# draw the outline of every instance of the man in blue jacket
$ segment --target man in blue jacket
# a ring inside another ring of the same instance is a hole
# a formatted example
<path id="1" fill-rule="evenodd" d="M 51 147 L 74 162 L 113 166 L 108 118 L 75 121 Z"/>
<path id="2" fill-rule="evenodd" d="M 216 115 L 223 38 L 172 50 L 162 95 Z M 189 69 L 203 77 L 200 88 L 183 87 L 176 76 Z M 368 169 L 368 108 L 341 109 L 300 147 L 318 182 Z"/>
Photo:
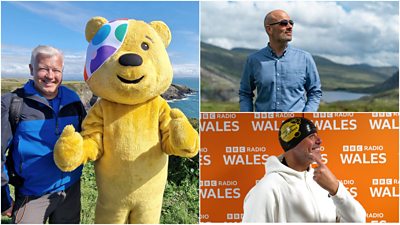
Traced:
<path id="1" fill-rule="evenodd" d="M 269 38 L 269 43 L 266 47 L 253 54 L 248 57 L 243 73 L 240 85 L 239 95 L 240 99 L 240 111 L 251 112 L 255 111 L 260 112 L 289 112 L 317 111 L 319 106 L 320 99 L 322 95 L 320 79 L 315 63 L 310 53 L 304 51 L 293 47 L 287 44 L 292 40 L 292 32 L 294 23 L 286 12 L 282 10 L 274 10 L 266 15 L 264 22 L 264 26 Z M 256 89 L 257 95 L 253 105 L 254 91 Z"/>
<path id="2" fill-rule="evenodd" d="M 12 223 L 79 223 L 81 206 L 80 199 L 80 177 L 82 173 L 82 166 L 71 172 L 62 172 L 55 164 L 53 157 L 53 148 L 65 126 L 71 124 L 80 131 L 82 121 L 86 113 L 78 95 L 71 90 L 61 85 L 64 65 L 64 57 L 61 51 L 50 46 L 38 46 L 32 51 L 31 62 L 29 66 L 33 79 L 28 81 L 23 87 L 2 96 L 1 103 L 2 109 L 1 113 L 2 119 L 1 123 L 2 165 L 2 201 L 1 208 L 2 214 L 12 217 Z M 7 174 L 13 174 L 19 182 L 15 186 L 15 202 L 11 199 L 8 183 L 11 179 Z M 8 157 L 4 156 L 8 150 Z"/>

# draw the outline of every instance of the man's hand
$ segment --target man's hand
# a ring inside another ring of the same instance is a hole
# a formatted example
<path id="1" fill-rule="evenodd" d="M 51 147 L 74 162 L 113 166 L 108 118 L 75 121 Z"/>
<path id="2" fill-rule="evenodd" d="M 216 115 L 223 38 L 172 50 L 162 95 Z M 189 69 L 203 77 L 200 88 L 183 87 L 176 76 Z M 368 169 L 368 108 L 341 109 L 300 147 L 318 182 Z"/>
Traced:
<path id="1" fill-rule="evenodd" d="M 14 204 L 14 201 L 12 201 L 10 208 L 1 213 L 2 215 L 3 216 L 12 217 L 12 212 Z"/>
<path id="2" fill-rule="evenodd" d="M 313 179 L 323 188 L 328 191 L 330 195 L 334 196 L 337 192 L 339 186 L 339 182 L 335 176 L 329 169 L 321 160 L 322 159 L 313 155 L 313 158 L 318 165 L 318 167 L 314 169 L 314 174 Z"/>

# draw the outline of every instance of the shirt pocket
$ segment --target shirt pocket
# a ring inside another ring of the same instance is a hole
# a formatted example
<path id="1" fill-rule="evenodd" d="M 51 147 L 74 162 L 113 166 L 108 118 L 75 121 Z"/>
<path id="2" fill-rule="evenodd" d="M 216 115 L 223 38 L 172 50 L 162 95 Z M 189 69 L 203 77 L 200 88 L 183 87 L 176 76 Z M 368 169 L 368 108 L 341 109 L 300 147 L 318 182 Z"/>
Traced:
<path id="1" fill-rule="evenodd" d="M 255 77 L 255 83 L 258 88 L 262 88 L 269 87 L 273 86 L 276 81 L 275 82 L 275 77 L 277 72 L 273 61 L 267 61 L 265 62 L 261 62 L 255 66 L 254 79 Z"/>
<path id="2" fill-rule="evenodd" d="M 288 64 L 284 67 L 286 82 L 287 87 L 295 90 L 302 89 L 304 89 L 304 87 L 306 80 L 306 68 L 304 64 L 304 66 L 296 64 Z"/>

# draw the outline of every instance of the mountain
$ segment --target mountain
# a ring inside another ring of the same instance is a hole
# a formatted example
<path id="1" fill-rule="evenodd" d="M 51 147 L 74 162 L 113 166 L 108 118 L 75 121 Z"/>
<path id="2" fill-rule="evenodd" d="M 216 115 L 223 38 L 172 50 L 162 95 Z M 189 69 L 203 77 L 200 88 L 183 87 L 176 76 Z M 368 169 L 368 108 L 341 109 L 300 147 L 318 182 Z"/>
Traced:
<path id="1" fill-rule="evenodd" d="M 256 49 L 236 48 L 229 50 L 201 42 L 201 95 L 202 101 L 238 101 L 238 93 L 242 71 L 248 55 L 257 51 Z M 313 57 L 319 72 L 322 84 L 323 91 L 338 90 L 372 93 L 371 87 L 380 84 L 391 77 L 398 69 L 397 67 L 375 67 L 365 64 L 347 65 L 336 63 L 323 57 L 314 55 Z"/>
<path id="2" fill-rule="evenodd" d="M 366 87 L 364 92 L 366 92 L 376 93 L 383 92 L 389 90 L 395 89 L 399 89 L 399 71 L 397 71 L 389 78 L 383 82 L 375 85 L 371 87 L 367 88 Z"/>

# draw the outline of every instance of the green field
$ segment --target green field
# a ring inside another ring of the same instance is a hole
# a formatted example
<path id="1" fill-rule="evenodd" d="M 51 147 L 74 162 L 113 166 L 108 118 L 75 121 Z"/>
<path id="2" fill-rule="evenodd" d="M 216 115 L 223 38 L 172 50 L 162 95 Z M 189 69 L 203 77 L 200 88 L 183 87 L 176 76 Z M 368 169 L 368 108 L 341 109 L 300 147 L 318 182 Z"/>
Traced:
<path id="1" fill-rule="evenodd" d="M 202 102 L 201 105 L 201 112 L 239 112 L 239 103 L 229 102 L 210 101 L 206 102 Z"/>

